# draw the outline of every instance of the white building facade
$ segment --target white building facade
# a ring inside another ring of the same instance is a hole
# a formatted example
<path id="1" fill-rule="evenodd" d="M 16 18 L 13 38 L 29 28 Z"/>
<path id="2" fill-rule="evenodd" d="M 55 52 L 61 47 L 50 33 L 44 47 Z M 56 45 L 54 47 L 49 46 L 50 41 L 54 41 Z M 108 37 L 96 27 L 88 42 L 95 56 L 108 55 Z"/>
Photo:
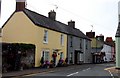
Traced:
<path id="1" fill-rule="evenodd" d="M 104 44 L 103 46 L 103 50 L 102 48 L 101 52 L 105 52 L 105 55 L 103 59 L 105 62 L 109 62 L 112 61 L 112 46 L 108 45 L 109 44 Z"/>

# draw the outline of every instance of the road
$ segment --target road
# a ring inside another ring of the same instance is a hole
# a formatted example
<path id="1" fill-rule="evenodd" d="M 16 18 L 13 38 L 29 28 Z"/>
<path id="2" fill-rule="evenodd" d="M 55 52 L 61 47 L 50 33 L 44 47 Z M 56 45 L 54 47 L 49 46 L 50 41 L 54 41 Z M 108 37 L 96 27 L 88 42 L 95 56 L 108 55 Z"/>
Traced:
<path id="1" fill-rule="evenodd" d="M 41 77 L 46 76 L 60 76 L 69 77 L 74 76 L 78 77 L 81 76 L 85 76 L 90 77 L 88 76 L 93 76 L 97 78 L 100 78 L 98 77 L 103 78 L 116 78 L 117 74 L 113 73 L 109 72 L 111 71 L 106 71 L 105 68 L 112 67 L 116 65 L 114 64 L 107 63 L 103 64 L 91 64 L 77 65 L 70 66 L 66 67 L 62 67 L 57 69 L 46 72 L 38 73 L 37 74 L 25 75 L 28 77 L 32 76 L 36 77 L 34 76 L 38 77 L 43 76 Z"/>

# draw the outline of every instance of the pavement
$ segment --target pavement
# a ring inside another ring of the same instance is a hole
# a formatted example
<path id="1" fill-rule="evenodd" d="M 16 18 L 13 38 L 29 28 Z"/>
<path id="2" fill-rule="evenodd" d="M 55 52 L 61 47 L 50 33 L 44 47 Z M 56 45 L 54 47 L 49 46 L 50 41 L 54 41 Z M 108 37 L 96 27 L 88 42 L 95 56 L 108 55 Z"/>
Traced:
<path id="1" fill-rule="evenodd" d="M 118 75 L 119 78 L 120 76 L 120 69 L 116 69 L 115 67 L 111 67 L 104 69 L 110 72 Z"/>
<path id="2" fill-rule="evenodd" d="M 33 68 L 19 71 L 16 71 L 4 73 L 2 74 L 2 78 L 11 77 L 19 77 L 28 75 L 33 74 L 39 73 L 48 72 L 54 70 L 60 70 L 62 68 L 64 69 L 66 67 L 56 67 L 54 68 Z"/>
<path id="3" fill-rule="evenodd" d="M 57 70 L 60 70 L 66 68 L 66 67 L 57 67 L 55 68 L 35 68 L 24 70 L 11 72 L 4 73 L 2 74 L 2 78 L 11 77 L 19 77 L 28 75 L 33 74 L 41 73 L 46 72 Z M 104 69 L 113 73 L 119 74 L 120 76 L 120 70 L 119 70 L 114 67 L 107 67 L 109 68 Z M 72 65 L 70 66 L 66 66 L 69 67 L 75 66 L 76 65 Z"/>

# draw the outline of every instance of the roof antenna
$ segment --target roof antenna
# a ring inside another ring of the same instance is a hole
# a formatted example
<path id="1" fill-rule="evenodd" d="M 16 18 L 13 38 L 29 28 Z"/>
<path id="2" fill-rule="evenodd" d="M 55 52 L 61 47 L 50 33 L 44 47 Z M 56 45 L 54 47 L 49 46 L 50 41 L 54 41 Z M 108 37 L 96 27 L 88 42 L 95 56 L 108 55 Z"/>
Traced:
<path id="1" fill-rule="evenodd" d="M 57 5 L 53 5 L 55 6 L 55 10 L 57 11 L 58 7 Z"/>
<path id="2" fill-rule="evenodd" d="M 91 25 L 92 28 L 91 33 L 93 30 L 93 25 Z"/>

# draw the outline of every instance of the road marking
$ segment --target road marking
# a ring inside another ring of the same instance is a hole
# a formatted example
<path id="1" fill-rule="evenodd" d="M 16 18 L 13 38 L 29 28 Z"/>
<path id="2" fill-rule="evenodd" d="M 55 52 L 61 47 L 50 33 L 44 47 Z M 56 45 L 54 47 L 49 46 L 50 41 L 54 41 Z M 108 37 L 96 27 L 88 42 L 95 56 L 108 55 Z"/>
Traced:
<path id="1" fill-rule="evenodd" d="M 113 78 L 114 78 L 113 74 L 109 71 L 109 72 L 112 77 Z"/>
<path id="2" fill-rule="evenodd" d="M 116 67 L 108 67 L 110 68 L 105 68 L 105 70 L 107 70 L 115 68 Z"/>
<path id="3" fill-rule="evenodd" d="M 79 73 L 80 72 L 76 72 L 68 75 L 66 76 L 71 76 Z"/>
<path id="4" fill-rule="evenodd" d="M 85 70 L 90 70 L 92 68 L 89 68 Z"/>
<path id="5" fill-rule="evenodd" d="M 88 68 L 81 71 L 86 71 L 91 69 L 92 68 Z"/>

